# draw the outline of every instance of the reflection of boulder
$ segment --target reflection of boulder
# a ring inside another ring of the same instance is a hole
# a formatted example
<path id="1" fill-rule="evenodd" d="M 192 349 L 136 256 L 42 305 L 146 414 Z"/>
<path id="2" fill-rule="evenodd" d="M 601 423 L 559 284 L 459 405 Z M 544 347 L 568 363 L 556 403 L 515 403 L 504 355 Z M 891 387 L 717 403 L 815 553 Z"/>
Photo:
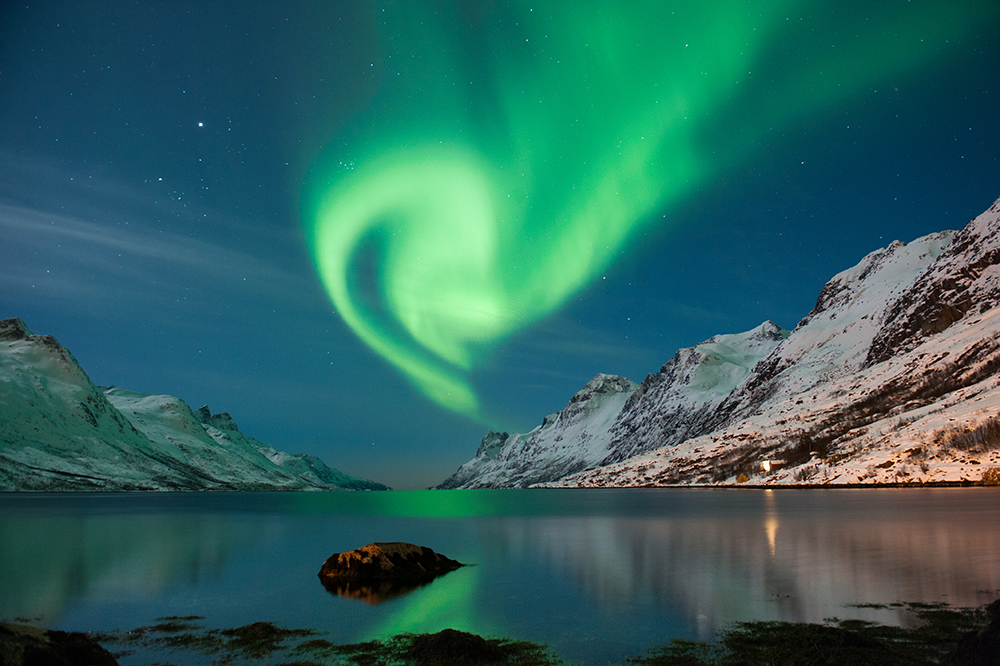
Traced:
<path id="1" fill-rule="evenodd" d="M 100 666 L 117 666 L 117 662 L 113 656 L 96 642 L 84 634 L 52 631 L 24 625 L 0 624 L 0 664 L 11 666 L 25 666 L 45 664 L 51 666 L 73 666 L 77 665 Z"/>
<path id="2" fill-rule="evenodd" d="M 340 577 L 327 577 L 321 576 L 321 583 L 327 591 L 338 596 L 357 599 L 369 604 L 376 604 L 408 594 L 430 582 L 429 580 L 414 584 L 402 584 L 384 580 L 380 582 L 376 581 L 368 581 L 361 583 L 348 578 Z"/>
<path id="3" fill-rule="evenodd" d="M 327 590 L 337 595 L 360 599 L 369 603 L 376 603 L 403 595 L 429 583 L 435 578 L 465 565 L 437 553 L 429 548 L 401 542 L 372 543 L 358 549 L 332 555 L 324 563 L 318 575 Z"/>

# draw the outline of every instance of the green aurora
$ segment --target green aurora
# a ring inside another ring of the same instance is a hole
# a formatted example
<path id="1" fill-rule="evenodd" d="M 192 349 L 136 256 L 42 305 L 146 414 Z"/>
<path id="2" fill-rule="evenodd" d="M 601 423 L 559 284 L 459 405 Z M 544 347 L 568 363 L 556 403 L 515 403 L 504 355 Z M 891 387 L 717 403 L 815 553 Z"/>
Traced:
<path id="1" fill-rule="evenodd" d="M 834 104 L 848 104 L 864 90 L 918 75 L 921 68 L 951 52 L 946 39 L 974 27 L 984 9 L 968 2 L 837 3 L 732 0 L 708 5 L 692 2 L 603 2 L 511 3 L 507 6 L 421 2 L 387 3 L 377 8 L 381 54 L 379 91 L 363 113 L 325 149 L 304 190 L 305 231 L 320 276 L 337 312 L 366 344 L 401 371 L 423 395 L 448 409 L 488 423 L 469 376 L 497 344 L 552 313 L 618 259 L 642 229 L 668 222 L 670 211 L 700 187 L 765 144 L 774 132 L 830 121 Z"/>
<path id="2" fill-rule="evenodd" d="M 479 588 L 479 573 L 475 566 L 468 566 L 437 579 L 430 585 L 415 593 L 398 600 L 392 613 L 368 634 L 367 640 L 381 639 L 404 633 L 429 633 L 439 631 L 443 628 L 451 628 L 483 635 L 498 635 L 501 628 L 490 625 L 477 617 L 476 605 Z"/>

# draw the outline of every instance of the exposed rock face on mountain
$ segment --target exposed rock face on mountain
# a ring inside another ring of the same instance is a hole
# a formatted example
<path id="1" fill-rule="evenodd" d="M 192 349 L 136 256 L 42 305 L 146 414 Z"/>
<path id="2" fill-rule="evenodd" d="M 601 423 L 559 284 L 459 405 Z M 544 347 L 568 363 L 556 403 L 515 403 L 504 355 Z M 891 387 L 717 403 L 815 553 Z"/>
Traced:
<path id="1" fill-rule="evenodd" d="M 537 482 L 553 480 L 582 470 L 604 459 L 609 453 L 609 432 L 627 400 L 637 387 L 635 383 L 621 377 L 600 374 L 575 395 L 562 411 L 546 416 L 541 425 L 527 434 L 490 433 L 485 436 L 474 459 L 464 465 L 451 477 L 438 487 L 446 488 L 525 487 Z"/>
<path id="2" fill-rule="evenodd" d="M 756 329 L 737 335 L 718 335 L 691 348 L 680 350 L 656 375 L 650 374 L 629 398 L 612 429 L 611 452 L 600 464 L 617 462 L 659 447 L 678 444 L 688 439 L 712 431 L 717 408 L 752 371 L 759 361 L 773 351 L 790 333 L 767 320 Z"/>
<path id="3" fill-rule="evenodd" d="M 179 398 L 95 386 L 71 354 L 51 336 L 34 336 L 19 319 L 0 320 L 0 490 L 20 490 L 299 490 L 386 489 L 384 485 L 346 475 L 305 454 L 290 455 L 241 433 L 228 413 L 212 414 L 207 406 L 194 411 Z"/>
<path id="4" fill-rule="evenodd" d="M 598 441 L 576 441 L 569 432 L 561 441 L 565 458 L 603 448 L 604 456 L 576 474 L 561 474 L 517 447 L 524 435 L 487 436 L 476 457 L 441 487 L 520 486 L 527 479 L 552 485 L 573 486 L 759 483 L 778 484 L 976 482 L 1000 479 L 1000 268 L 1000 200 L 960 231 L 935 233 L 905 244 L 898 241 L 865 257 L 858 265 L 837 275 L 824 286 L 813 310 L 789 334 L 769 322 L 745 335 L 717 337 L 678 354 L 627 396 Z M 507 460 L 503 470 L 489 468 L 491 460 Z"/>
<path id="5" fill-rule="evenodd" d="M 716 336 L 694 347 L 680 350 L 658 373 L 649 375 L 640 385 L 622 377 L 598 375 L 576 394 L 562 411 L 546 417 L 541 426 L 526 434 L 489 433 L 484 439 L 475 458 L 438 487 L 443 488 L 522 487 L 541 482 L 552 481 L 593 466 L 615 462 L 669 443 L 679 443 L 690 437 L 710 431 L 715 410 L 739 382 L 747 376 L 758 361 L 772 351 L 788 333 L 770 321 L 744 334 Z"/>

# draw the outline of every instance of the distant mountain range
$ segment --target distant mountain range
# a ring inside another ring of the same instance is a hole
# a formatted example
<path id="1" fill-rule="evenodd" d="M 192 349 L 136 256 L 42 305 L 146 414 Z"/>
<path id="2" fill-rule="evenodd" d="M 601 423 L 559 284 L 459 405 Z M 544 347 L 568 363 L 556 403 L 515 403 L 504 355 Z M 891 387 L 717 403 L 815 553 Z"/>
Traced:
<path id="1" fill-rule="evenodd" d="M 194 410 L 174 396 L 139 393 L 115 387 L 96 387 L 70 352 L 51 336 L 33 335 L 19 318 L 0 320 L 0 491 L 271 490 L 388 490 L 382 484 L 344 474 L 311 455 L 285 453 L 240 432 L 229 413 L 212 414 L 207 406 Z"/>
<path id="2" fill-rule="evenodd" d="M 969 483 L 1000 484 L 1000 199 L 960 231 L 934 233 L 907 244 L 898 241 L 865 257 L 858 265 L 833 277 L 821 291 L 815 307 L 790 333 L 769 321 L 746 333 L 718 336 L 680 352 L 639 385 L 621 377 L 598 374 L 559 412 L 548 416 L 530 433 L 487 433 L 475 455 L 439 488 L 525 487 L 535 485 L 578 487 L 606 486 Z"/>

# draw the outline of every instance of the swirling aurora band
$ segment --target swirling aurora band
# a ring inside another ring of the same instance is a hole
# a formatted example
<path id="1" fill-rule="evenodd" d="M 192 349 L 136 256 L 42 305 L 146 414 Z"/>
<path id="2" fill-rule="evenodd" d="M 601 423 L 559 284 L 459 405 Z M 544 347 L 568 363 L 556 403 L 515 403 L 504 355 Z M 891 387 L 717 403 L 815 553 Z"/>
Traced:
<path id="1" fill-rule="evenodd" d="M 322 281 L 341 317 L 365 343 L 395 366 L 430 400 L 461 414 L 484 419 L 469 373 L 497 343 L 553 312 L 617 258 L 637 230 L 665 218 L 661 214 L 759 144 L 767 132 L 799 121 L 886 79 L 912 72 L 940 53 L 945 42 L 980 20 L 975 7 L 939 1 L 875 7 L 872 3 L 838 4 L 836 10 L 814 2 L 599 2 L 517 3 L 464 14 L 446 3 L 388 3 L 378 11 L 382 51 L 380 92 L 352 130 L 337 138 L 313 170 L 304 201 L 307 236 Z M 365 265 L 376 274 L 365 281 Z"/>

